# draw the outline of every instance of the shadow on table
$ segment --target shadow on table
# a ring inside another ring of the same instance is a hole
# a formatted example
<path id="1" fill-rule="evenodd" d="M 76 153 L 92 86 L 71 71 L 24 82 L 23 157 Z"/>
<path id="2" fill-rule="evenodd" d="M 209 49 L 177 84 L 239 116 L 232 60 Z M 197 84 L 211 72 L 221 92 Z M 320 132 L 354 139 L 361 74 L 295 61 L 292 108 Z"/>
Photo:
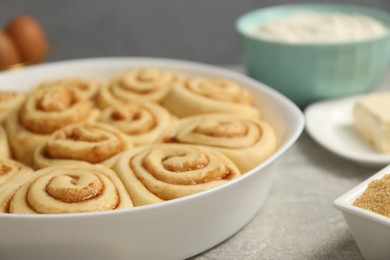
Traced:
<path id="1" fill-rule="evenodd" d="M 335 175 L 339 177 L 351 179 L 357 179 L 358 181 L 362 181 L 366 179 L 381 169 L 381 167 L 368 166 L 354 162 L 338 156 L 332 153 L 321 146 L 317 143 L 304 131 L 300 138 L 300 142 L 297 142 L 296 149 L 300 150 L 312 163 L 325 170 L 330 174 Z"/>

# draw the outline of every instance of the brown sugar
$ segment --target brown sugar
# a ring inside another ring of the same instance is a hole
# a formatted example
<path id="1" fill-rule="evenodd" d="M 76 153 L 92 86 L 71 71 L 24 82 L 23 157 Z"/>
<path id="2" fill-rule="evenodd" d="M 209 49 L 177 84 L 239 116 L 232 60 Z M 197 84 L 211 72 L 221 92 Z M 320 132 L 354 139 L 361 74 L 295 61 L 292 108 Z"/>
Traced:
<path id="1" fill-rule="evenodd" d="M 371 181 L 366 189 L 363 194 L 354 201 L 353 205 L 361 208 L 369 210 L 387 217 L 390 217 L 390 174 L 385 174 L 381 179 L 377 180 Z"/>

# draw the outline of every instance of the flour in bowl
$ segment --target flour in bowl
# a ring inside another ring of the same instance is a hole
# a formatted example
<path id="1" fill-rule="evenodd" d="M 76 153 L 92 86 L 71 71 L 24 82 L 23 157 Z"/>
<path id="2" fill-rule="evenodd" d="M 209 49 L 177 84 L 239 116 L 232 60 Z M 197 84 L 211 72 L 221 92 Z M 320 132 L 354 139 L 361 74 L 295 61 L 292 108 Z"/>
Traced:
<path id="1" fill-rule="evenodd" d="M 256 36 L 270 40 L 293 43 L 325 43 L 338 42 L 355 41 L 380 36 L 386 33 L 387 29 L 385 25 L 371 17 L 358 14 L 328 13 L 310 12 L 303 12 L 295 13 L 286 17 L 271 21 L 263 24 L 255 29 L 252 33 Z"/>

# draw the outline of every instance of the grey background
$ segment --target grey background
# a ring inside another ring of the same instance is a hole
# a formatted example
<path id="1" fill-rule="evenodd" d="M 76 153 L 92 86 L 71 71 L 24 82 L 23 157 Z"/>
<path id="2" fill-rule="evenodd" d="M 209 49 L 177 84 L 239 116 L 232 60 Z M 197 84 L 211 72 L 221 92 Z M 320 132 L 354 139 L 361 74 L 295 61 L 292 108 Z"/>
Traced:
<path id="1" fill-rule="evenodd" d="M 88 57 L 113 56 L 141 56 L 164 57 L 190 60 L 214 64 L 239 64 L 239 54 L 237 36 L 234 26 L 236 19 L 241 15 L 248 11 L 259 8 L 287 3 L 297 3 L 306 1 L 272 0 L 109 0 L 68 0 L 64 1 L 46 0 L 41 1 L 33 0 L 0 0 L 0 26 L 4 26 L 13 16 L 24 13 L 34 16 L 44 27 L 50 42 L 51 50 L 48 57 L 49 61 Z M 374 7 L 390 11 L 390 0 L 351 0 L 337 1 L 333 0 L 325 2 L 357 4 Z M 323 2 L 317 0 L 313 2 Z"/>

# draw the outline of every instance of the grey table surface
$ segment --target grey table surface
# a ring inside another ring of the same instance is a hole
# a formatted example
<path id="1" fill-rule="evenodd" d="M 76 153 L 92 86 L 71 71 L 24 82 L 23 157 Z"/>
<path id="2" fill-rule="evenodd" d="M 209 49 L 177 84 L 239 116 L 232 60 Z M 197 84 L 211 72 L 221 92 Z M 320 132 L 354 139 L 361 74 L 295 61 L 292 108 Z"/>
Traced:
<path id="1" fill-rule="evenodd" d="M 363 259 L 355 241 L 344 220 L 341 213 L 332 206 L 333 201 L 342 194 L 377 172 L 380 168 L 372 168 L 338 157 L 319 145 L 304 131 L 298 140 L 283 157 L 276 161 L 273 172 L 276 176 L 274 183 L 267 200 L 255 217 L 241 230 L 232 237 L 215 247 L 193 258 L 193 260 L 226 259 L 329 259 L 335 260 L 348 259 Z M 379 90 L 390 89 L 390 74 L 388 74 L 381 84 L 373 90 Z"/>
<path id="2" fill-rule="evenodd" d="M 261 209 L 251 222 L 235 235 L 223 243 L 192 259 L 198 260 L 215 259 L 363 259 L 351 234 L 341 214 L 332 206 L 332 202 L 339 196 L 374 173 L 376 169 L 365 168 L 355 163 L 347 161 L 332 154 L 321 147 L 310 138 L 307 133 L 303 133 L 294 146 L 281 158 L 276 163 L 273 174 L 277 174 L 276 178 L 267 200 Z"/>

